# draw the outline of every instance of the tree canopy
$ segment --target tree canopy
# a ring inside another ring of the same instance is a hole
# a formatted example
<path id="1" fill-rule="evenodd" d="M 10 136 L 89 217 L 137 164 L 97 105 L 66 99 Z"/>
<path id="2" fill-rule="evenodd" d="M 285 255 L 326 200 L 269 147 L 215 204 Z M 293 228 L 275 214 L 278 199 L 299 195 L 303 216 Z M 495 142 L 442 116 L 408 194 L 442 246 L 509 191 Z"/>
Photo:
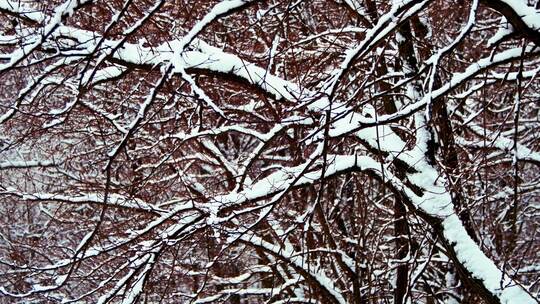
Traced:
<path id="1" fill-rule="evenodd" d="M 181 0 L 0 0 L 0 303 L 429 303 L 539 303 L 540 287 L 540 12 L 540 1 L 510 0 L 260 0 L 191 1 Z"/>

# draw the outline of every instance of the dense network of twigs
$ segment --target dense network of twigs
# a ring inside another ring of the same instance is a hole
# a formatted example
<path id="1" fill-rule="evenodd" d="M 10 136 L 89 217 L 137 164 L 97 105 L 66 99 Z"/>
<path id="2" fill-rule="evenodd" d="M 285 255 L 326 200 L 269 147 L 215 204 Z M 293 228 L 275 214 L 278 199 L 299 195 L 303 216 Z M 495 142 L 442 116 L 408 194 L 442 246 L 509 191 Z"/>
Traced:
<path id="1" fill-rule="evenodd" d="M 513 303 L 537 303 L 540 292 L 540 19 L 537 0 L 274 0 L 266 1 L 108 0 L 0 0 L 0 303 Z"/>

